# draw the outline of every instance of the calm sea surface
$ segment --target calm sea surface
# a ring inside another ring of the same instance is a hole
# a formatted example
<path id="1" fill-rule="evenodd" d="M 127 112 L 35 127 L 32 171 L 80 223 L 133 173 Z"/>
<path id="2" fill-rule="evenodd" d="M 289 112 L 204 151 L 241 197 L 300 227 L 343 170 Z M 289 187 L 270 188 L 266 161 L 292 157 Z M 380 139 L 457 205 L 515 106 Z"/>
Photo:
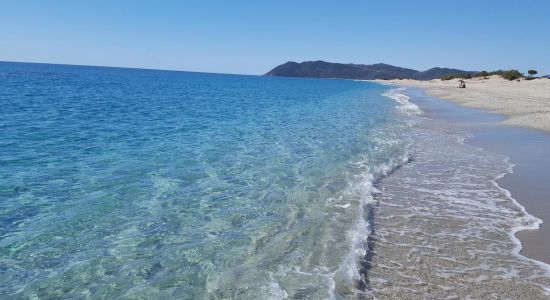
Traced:
<path id="1" fill-rule="evenodd" d="M 367 82 L 210 74 L 132 69 L 10 63 L 0 63 L 0 299 L 409 299 L 414 298 L 437 299 L 543 299 L 550 296 L 550 266 L 520 256 L 521 245 L 514 235 L 518 230 L 537 228 L 540 221 L 526 212 L 496 180 L 512 172 L 513 165 L 507 158 L 464 143 L 471 134 L 420 109 L 408 100 L 428 106 L 431 101 L 402 89 Z"/>
<path id="2" fill-rule="evenodd" d="M 210 297 L 280 297 L 292 290 L 312 297 L 351 292 L 361 288 L 361 260 L 364 255 L 369 231 L 367 206 L 372 197 L 372 180 L 407 160 L 410 142 L 403 129 L 409 126 L 396 102 L 382 96 L 387 87 L 365 82 L 279 78 L 128 69 L 11 63 L 0 63 L 0 294 L 13 296 L 66 297 L 167 297 L 181 295 L 191 298 Z"/>

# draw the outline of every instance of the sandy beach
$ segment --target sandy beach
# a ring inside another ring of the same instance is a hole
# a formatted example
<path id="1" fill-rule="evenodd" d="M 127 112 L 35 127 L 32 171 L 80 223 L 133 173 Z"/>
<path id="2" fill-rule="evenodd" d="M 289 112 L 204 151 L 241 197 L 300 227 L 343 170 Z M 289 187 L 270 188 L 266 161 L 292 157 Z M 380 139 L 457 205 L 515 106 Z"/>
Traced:
<path id="1" fill-rule="evenodd" d="M 472 144 L 510 157 L 512 162 L 516 164 L 513 175 L 505 177 L 499 181 L 503 187 L 511 191 L 512 195 L 532 214 L 544 221 L 537 231 L 522 231 L 517 234 L 523 245 L 522 254 L 541 261 L 550 262 L 550 242 L 548 238 L 550 231 L 550 190 L 546 185 L 546 179 L 550 174 L 544 166 L 550 165 L 550 157 L 547 153 L 550 148 L 550 80 L 545 78 L 531 80 L 509 81 L 497 76 L 486 78 L 477 78 L 466 80 L 466 89 L 458 88 L 458 79 L 446 81 L 438 80 L 425 81 L 407 80 L 376 81 L 382 83 L 390 83 L 402 86 L 418 88 L 427 96 L 446 100 L 464 107 L 479 109 L 503 116 L 500 122 L 488 122 L 487 117 L 481 118 L 472 116 L 480 113 L 473 111 L 456 115 L 456 108 L 450 113 L 443 114 L 445 119 L 454 119 L 475 133 L 476 137 L 469 140 Z M 490 124 L 503 124 L 502 128 L 491 128 Z"/>
<path id="2" fill-rule="evenodd" d="M 423 100 L 418 103 L 429 116 L 450 121 L 475 135 L 468 140 L 468 144 L 508 156 L 515 165 L 513 174 L 499 180 L 500 185 L 511 192 L 513 197 L 531 213 L 543 221 L 538 230 L 519 231 L 516 236 L 521 240 L 522 246 L 521 254 L 534 259 L 548 263 L 550 262 L 550 243 L 547 238 L 550 233 L 549 219 L 550 215 L 550 190 L 546 185 L 546 180 L 550 174 L 544 166 L 550 164 L 550 158 L 547 154 L 550 149 L 550 80 L 544 79 L 509 81 L 496 76 L 484 79 L 480 78 L 466 80 L 466 89 L 458 88 L 458 80 L 443 81 L 439 80 L 424 81 L 408 80 L 376 81 L 381 83 L 415 88 L 419 91 L 412 91 L 416 100 L 433 98 L 433 100 Z M 456 104 L 463 107 L 474 108 L 470 110 L 447 106 L 436 99 L 448 100 L 449 105 Z M 483 114 L 484 110 L 496 115 Z M 491 126 L 495 124 L 504 126 Z"/>
<path id="3" fill-rule="evenodd" d="M 550 191 L 544 181 L 550 173 L 540 166 L 549 164 L 550 138 L 545 132 L 501 124 L 504 117 L 479 109 L 469 108 L 426 95 L 420 88 L 394 89 L 405 94 L 410 102 L 422 109 L 423 120 L 413 132 L 416 146 L 412 161 L 381 182 L 378 188 L 383 192 L 377 195 L 379 202 L 374 211 L 376 229 L 374 236 L 372 266 L 367 272 L 370 286 L 378 299 L 400 299 L 421 298 L 440 299 L 452 297 L 482 299 L 496 298 L 525 299 L 547 299 L 547 295 L 535 285 L 548 286 L 547 266 L 539 262 L 550 262 L 548 236 L 548 227 L 542 226 L 540 230 L 525 230 L 537 228 L 538 224 L 533 223 L 533 216 L 548 221 Z M 518 278 L 509 274 L 521 274 Z M 497 270 L 508 270 L 501 274 Z"/>
<path id="4" fill-rule="evenodd" d="M 487 79 L 483 78 L 466 79 L 466 89 L 458 88 L 458 79 L 443 81 L 438 79 L 429 81 L 407 80 L 392 80 L 388 81 L 378 80 L 377 82 L 394 84 L 404 86 L 423 88 L 427 95 L 451 101 L 467 107 L 484 109 L 488 111 L 506 116 L 505 124 L 536 129 L 550 133 L 550 79 L 542 79 L 509 81 L 497 76 L 492 76 Z"/>

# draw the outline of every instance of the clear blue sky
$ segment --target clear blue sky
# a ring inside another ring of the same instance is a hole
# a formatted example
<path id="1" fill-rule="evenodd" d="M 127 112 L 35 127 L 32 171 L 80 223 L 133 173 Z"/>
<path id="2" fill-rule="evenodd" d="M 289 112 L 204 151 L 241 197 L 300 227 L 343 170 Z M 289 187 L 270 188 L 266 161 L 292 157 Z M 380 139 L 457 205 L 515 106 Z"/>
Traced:
<path id="1" fill-rule="evenodd" d="M 0 60 L 136 67 L 229 73 L 262 74 L 274 66 L 287 61 L 321 60 L 349 63 L 385 63 L 420 69 L 442 66 L 473 70 L 517 68 L 523 71 L 533 68 L 550 74 L 550 0 L 463 0 L 457 1 L 435 0 L 395 0 L 329 1 L 286 0 L 268 1 L 210 0 L 156 1 L 97 0 L 80 1 L 58 0 L 45 1 L 4 0 L 0 2 Z"/>

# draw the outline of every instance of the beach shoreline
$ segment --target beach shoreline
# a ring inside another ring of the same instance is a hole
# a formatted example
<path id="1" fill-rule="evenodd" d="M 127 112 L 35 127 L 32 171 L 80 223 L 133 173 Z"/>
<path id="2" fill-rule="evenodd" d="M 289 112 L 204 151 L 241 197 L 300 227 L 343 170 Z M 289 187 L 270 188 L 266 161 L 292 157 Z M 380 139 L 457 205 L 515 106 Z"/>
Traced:
<path id="1" fill-rule="evenodd" d="M 423 87 L 431 85 L 437 86 L 437 83 L 426 83 L 407 81 L 405 85 L 400 85 L 401 81 L 394 81 L 394 85 L 408 87 L 412 102 L 418 105 L 431 117 L 444 119 L 471 133 L 472 137 L 468 139 L 465 143 L 496 153 L 507 156 L 514 165 L 513 172 L 497 180 L 499 186 L 509 191 L 512 197 L 532 215 L 540 219 L 542 223 L 537 230 L 520 230 L 515 235 L 521 243 L 522 248 L 520 254 L 533 259 L 549 264 L 550 260 L 550 195 L 550 188 L 545 183 L 543 178 L 550 178 L 550 171 L 541 166 L 550 165 L 550 156 L 544 154 L 550 152 L 550 132 L 547 128 L 550 124 L 543 123 L 535 126 L 531 123 L 522 123 L 520 118 L 516 115 L 507 115 L 495 112 L 500 108 L 486 108 L 492 104 L 484 104 L 480 101 L 467 101 L 457 100 L 463 89 L 456 88 L 456 92 L 447 92 L 446 98 L 433 96 L 440 95 L 447 90 L 452 91 L 448 84 L 444 84 L 443 88 Z M 515 102 L 529 101 L 520 99 Z M 485 97 L 495 97 L 489 94 Z"/>
<path id="2" fill-rule="evenodd" d="M 539 130 L 550 135 L 550 79 L 540 78 L 530 80 L 522 79 L 518 81 L 510 81 L 497 76 L 492 77 L 465 79 L 466 89 L 458 88 L 459 79 L 444 81 L 438 79 L 429 81 L 409 80 L 374 80 L 374 82 L 385 84 L 391 84 L 399 86 L 420 88 L 424 90 L 426 95 L 437 98 L 450 101 L 465 107 L 483 109 L 506 117 L 502 122 L 503 124 Z"/>
<path id="3" fill-rule="evenodd" d="M 526 139 L 528 158 L 545 156 L 532 152 L 541 148 L 531 142 L 542 136 L 550 152 L 550 139 L 545 133 L 499 124 L 505 118 L 479 109 L 467 108 L 441 99 L 428 96 L 421 89 L 390 86 L 389 96 L 400 104 L 408 102 L 422 111 L 409 134 L 414 143 L 410 162 L 379 183 L 376 188 L 382 192 L 375 196 L 373 240 L 373 253 L 367 274 L 369 286 L 377 299 L 408 299 L 412 297 L 445 298 L 513 298 L 546 299 L 550 291 L 550 267 L 545 244 L 535 244 L 543 232 L 537 230 L 534 240 L 517 239 L 517 232 L 528 229 L 535 230 L 540 224 L 540 211 L 550 211 L 532 206 L 541 203 L 539 198 L 530 199 L 531 194 L 521 194 L 517 187 L 545 186 L 528 175 L 538 168 L 517 157 L 517 148 L 506 146 L 507 137 Z M 517 186 L 509 186 L 505 180 L 511 180 Z M 543 189 L 550 196 L 550 189 Z M 531 132 L 533 136 L 523 137 Z"/>

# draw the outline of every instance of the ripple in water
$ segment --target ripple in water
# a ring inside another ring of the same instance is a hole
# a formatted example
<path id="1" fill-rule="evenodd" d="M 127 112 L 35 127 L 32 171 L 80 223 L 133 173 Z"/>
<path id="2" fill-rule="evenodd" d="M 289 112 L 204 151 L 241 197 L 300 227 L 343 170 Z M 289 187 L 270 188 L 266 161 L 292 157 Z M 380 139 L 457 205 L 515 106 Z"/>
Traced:
<path id="1" fill-rule="evenodd" d="M 268 299 L 293 298 L 310 299 L 443 297 L 516 298 L 519 294 L 544 298 L 543 287 L 549 286 L 545 266 L 519 256 L 512 232 L 518 228 L 536 226 L 537 220 L 526 214 L 494 180 L 512 168 L 504 158 L 461 144 L 464 134 L 431 125 L 401 91 L 366 82 L 263 77 L 87 67 L 0 63 L 1 91 L 0 138 L 0 294 L 12 298 L 111 298 Z"/>
<path id="2" fill-rule="evenodd" d="M 424 119 L 421 124 L 411 131 L 412 137 L 415 141 L 414 160 L 386 179 L 377 187 L 383 191 L 376 198 L 376 230 L 371 237 L 374 242 L 374 253 L 368 275 L 373 295 L 378 299 L 407 299 L 419 297 L 433 299 L 462 299 L 470 297 L 476 299 L 547 299 L 550 285 L 550 267 L 544 263 L 532 260 L 519 255 L 521 245 L 515 237 L 517 230 L 538 228 L 540 221 L 529 214 L 510 196 L 509 192 L 499 187 L 496 180 L 511 172 L 513 167 L 506 158 L 468 145 L 463 142 L 468 135 L 441 121 Z"/>
<path id="3" fill-rule="evenodd" d="M 50 65 L 0 63 L 2 108 L 0 115 L 0 294 L 16 298 L 137 298 L 235 298 L 244 299 L 293 297 L 299 298 L 353 297 L 365 294 L 365 282 L 360 270 L 369 229 L 367 205 L 372 202 L 373 180 L 408 160 L 411 143 L 407 133 L 410 124 L 393 102 L 382 96 L 386 88 L 379 85 L 353 81 L 319 80 Z"/>

